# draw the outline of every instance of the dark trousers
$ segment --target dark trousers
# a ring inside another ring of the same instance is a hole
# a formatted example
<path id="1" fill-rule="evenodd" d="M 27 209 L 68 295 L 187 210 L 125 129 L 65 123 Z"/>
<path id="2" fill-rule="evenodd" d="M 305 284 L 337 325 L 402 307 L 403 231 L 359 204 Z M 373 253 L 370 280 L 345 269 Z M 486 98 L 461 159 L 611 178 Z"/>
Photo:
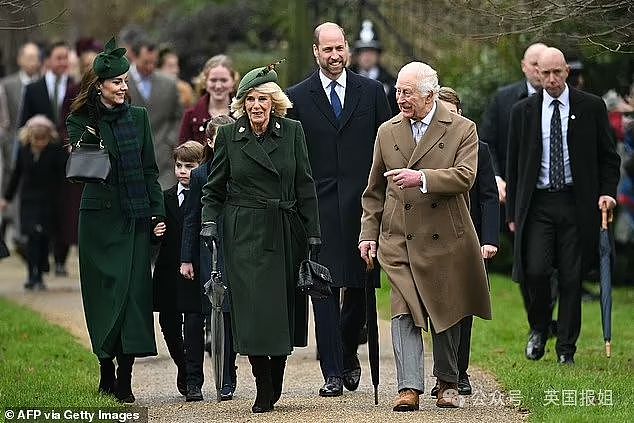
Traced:
<path id="1" fill-rule="evenodd" d="M 320 365 L 324 379 L 333 376 L 341 376 L 344 370 L 348 370 L 357 363 L 356 356 L 358 346 L 359 334 L 365 319 L 365 300 L 363 288 L 346 288 L 343 297 L 343 304 L 340 306 L 340 288 L 333 288 L 331 297 L 321 300 L 313 300 L 313 305 L 315 320 L 316 339 L 320 357 Z"/>
<path id="2" fill-rule="evenodd" d="M 551 317 L 551 277 L 556 267 L 558 271 L 558 293 L 559 297 L 558 322 L 558 330 L 556 348 L 557 354 L 574 354 L 581 325 L 581 248 L 578 229 L 575 218 L 576 214 L 573 191 L 551 192 L 536 189 L 524 228 L 525 237 L 524 252 L 525 284 L 529 295 L 528 318 L 531 329 L 547 335 Z"/>
<path id="3" fill-rule="evenodd" d="M 53 242 L 53 254 L 56 266 L 57 265 L 65 266 L 68 257 L 70 246 L 65 240 L 60 239 L 62 236 L 56 236 Z"/>
<path id="4" fill-rule="evenodd" d="M 49 270 L 48 258 L 49 250 L 49 236 L 39 225 L 28 234 L 27 252 L 29 283 L 42 283 L 42 273 Z"/>
<path id="5" fill-rule="evenodd" d="M 159 323 L 171 357 L 179 368 L 184 365 L 187 373 L 187 385 L 192 385 L 201 387 L 204 381 L 203 367 L 204 351 L 204 315 L 201 313 L 184 313 L 163 311 L 159 313 Z"/>
<path id="6" fill-rule="evenodd" d="M 459 376 L 459 349 L 461 338 L 462 321 L 439 333 L 438 334 L 430 323 L 430 331 L 432 336 L 433 356 L 433 373 L 435 377 L 445 382 L 452 383 L 457 383 Z"/>
<path id="7" fill-rule="evenodd" d="M 468 316 L 463 318 L 459 324 L 460 328 L 460 340 L 459 340 L 457 364 L 458 368 L 459 376 L 464 376 L 466 373 L 468 368 L 470 355 L 471 333 L 473 320 L 473 316 Z"/>

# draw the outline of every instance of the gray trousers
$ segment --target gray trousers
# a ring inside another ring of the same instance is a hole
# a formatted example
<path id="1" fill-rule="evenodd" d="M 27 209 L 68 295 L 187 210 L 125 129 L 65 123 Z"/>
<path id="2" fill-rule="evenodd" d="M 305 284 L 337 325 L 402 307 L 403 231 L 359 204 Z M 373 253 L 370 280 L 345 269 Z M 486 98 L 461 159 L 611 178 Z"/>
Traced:
<path id="1" fill-rule="evenodd" d="M 421 328 L 415 326 L 410 314 L 393 317 L 391 323 L 392 340 L 397 372 L 398 390 L 407 389 L 413 389 L 424 393 L 424 365 L 423 344 Z M 434 365 L 433 374 L 440 380 L 451 383 L 458 383 L 458 350 L 460 339 L 460 325 L 459 323 L 440 333 L 436 333 L 431 326 Z"/>

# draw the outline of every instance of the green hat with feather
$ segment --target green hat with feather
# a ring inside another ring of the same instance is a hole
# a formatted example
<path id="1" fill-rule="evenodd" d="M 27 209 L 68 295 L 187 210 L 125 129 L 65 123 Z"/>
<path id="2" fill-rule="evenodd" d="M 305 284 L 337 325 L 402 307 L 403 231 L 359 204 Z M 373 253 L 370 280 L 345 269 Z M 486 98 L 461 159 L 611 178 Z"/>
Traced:
<path id="1" fill-rule="evenodd" d="M 114 36 L 105 44 L 104 51 L 97 55 L 93 63 L 93 69 L 97 76 L 102 79 L 107 79 L 116 77 L 123 74 L 128 71 L 130 65 L 125 56 L 126 48 L 118 47 Z"/>
<path id="2" fill-rule="evenodd" d="M 274 67 L 285 61 L 285 58 L 275 63 L 270 64 L 267 66 L 256 68 L 250 71 L 244 75 L 239 84 L 236 97 L 239 101 L 248 91 L 258 86 L 268 82 L 278 82 L 278 77 Z"/>

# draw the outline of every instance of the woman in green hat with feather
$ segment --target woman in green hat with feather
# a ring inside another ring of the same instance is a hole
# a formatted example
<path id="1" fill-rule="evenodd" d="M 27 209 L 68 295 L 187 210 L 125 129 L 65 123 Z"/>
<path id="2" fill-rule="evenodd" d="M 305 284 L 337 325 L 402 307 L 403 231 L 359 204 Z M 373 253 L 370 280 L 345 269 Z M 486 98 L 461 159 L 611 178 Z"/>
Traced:
<path id="1" fill-rule="evenodd" d="M 83 77 L 79 94 L 71 106 L 71 115 L 66 119 L 70 141 L 74 147 L 78 142 L 102 144 L 108 152 L 111 168 L 105 184 L 86 182 L 81 200 L 79 224 L 79 257 L 81 289 L 85 315 L 93 351 L 99 359 L 100 373 L 99 392 L 114 395 L 121 402 L 130 403 L 135 401 L 131 386 L 132 367 L 135 357 L 156 355 L 152 307 L 151 254 L 150 231 L 164 216 L 163 196 L 157 180 L 158 174 L 147 111 L 143 108 L 130 106 L 127 101 L 127 74 L 129 67 L 124 48 L 117 48 L 114 38 L 106 44 L 104 51 L 97 56 L 91 69 Z M 115 376 L 114 357 L 118 363 Z"/>
<path id="2" fill-rule="evenodd" d="M 223 249 L 225 256 L 225 268 L 231 291 L 231 309 L 234 346 L 237 353 L 248 356 L 256 382 L 257 396 L 251 410 L 255 413 L 271 411 L 281 394 L 286 359 L 295 346 L 307 346 L 307 297 L 295 291 L 300 261 L 307 257 L 309 244 L 315 250 L 321 242 L 316 195 L 303 130 L 299 122 L 284 117 L 292 104 L 278 85 L 274 65 L 251 70 L 242 79 L 231 107 L 237 122 L 219 128 L 209 180 L 203 189 L 202 238 L 218 240 L 216 223 L 222 213 L 223 219 Z"/>

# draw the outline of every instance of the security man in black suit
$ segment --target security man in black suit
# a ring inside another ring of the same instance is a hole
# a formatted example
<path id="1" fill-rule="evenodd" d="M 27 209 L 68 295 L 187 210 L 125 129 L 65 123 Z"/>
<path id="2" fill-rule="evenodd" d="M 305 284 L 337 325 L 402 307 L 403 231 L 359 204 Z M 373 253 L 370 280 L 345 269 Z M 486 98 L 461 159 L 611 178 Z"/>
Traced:
<path id="1" fill-rule="evenodd" d="M 559 301 L 556 351 L 560 364 L 573 364 L 581 323 L 581 278 L 598 262 L 598 244 L 601 207 L 614 208 L 620 163 L 611 134 L 605 105 L 601 98 L 576 90 L 565 83 L 569 68 L 562 52 L 554 48 L 547 48 L 538 57 L 538 66 L 543 87 L 543 91 L 516 104 L 511 111 L 507 167 L 507 220 L 510 230 L 515 233 L 513 278 L 518 281 L 528 294 L 527 311 L 531 332 L 526 349 L 526 358 L 538 361 L 544 354 L 550 315 L 550 278 L 554 269 L 558 270 L 558 287 Z"/>
<path id="2" fill-rule="evenodd" d="M 360 258 L 357 247 L 360 230 L 361 196 L 366 184 L 372 161 L 374 143 L 378 127 L 392 115 L 381 83 L 358 75 L 345 69 L 349 54 L 344 31 L 338 24 L 324 23 L 315 28 L 313 50 L 319 69 L 302 82 L 288 89 L 288 95 L 294 106 L 289 111 L 289 117 L 299 120 L 304 128 L 310 161 L 317 190 L 322 238 L 320 262 L 329 268 L 335 285 L 331 298 L 313 301 L 318 351 L 320 355 L 320 363 L 325 383 L 318 393 L 322 396 L 342 396 L 342 385 L 353 391 L 358 387 L 361 371 L 357 353 L 359 334 L 365 320 L 365 305 L 364 288 L 366 281 L 378 288 L 380 281 L 380 274 L 377 268 L 369 277 L 364 263 Z M 341 287 L 345 287 L 342 307 L 339 300 Z"/>

